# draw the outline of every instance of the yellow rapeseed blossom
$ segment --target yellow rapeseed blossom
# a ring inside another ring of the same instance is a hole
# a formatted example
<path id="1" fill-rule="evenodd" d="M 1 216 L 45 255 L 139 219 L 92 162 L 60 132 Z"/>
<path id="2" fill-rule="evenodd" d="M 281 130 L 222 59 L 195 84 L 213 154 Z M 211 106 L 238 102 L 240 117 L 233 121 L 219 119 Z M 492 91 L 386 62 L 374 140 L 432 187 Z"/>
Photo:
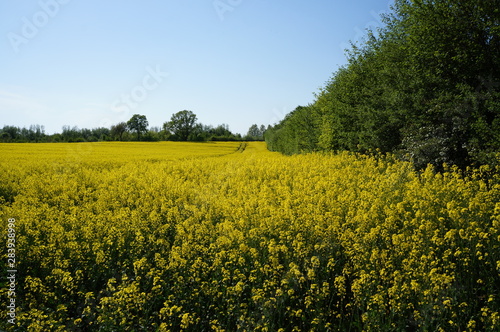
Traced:
<path id="1" fill-rule="evenodd" d="M 430 168 L 416 173 L 411 165 L 389 156 L 372 157 L 347 153 L 285 156 L 267 151 L 264 143 L 219 142 L 215 143 L 101 143 L 61 144 L 0 144 L 0 216 L 6 230 L 7 220 L 15 218 L 16 296 L 16 330 L 31 331 L 340 331 L 429 330 L 500 331 L 498 285 L 500 281 L 500 176 L 497 168 L 461 171 L 453 167 L 440 174 Z M 0 330 L 11 328 L 6 311 L 0 311 Z M 5 284 L 0 291 L 4 305 L 10 296 Z"/>

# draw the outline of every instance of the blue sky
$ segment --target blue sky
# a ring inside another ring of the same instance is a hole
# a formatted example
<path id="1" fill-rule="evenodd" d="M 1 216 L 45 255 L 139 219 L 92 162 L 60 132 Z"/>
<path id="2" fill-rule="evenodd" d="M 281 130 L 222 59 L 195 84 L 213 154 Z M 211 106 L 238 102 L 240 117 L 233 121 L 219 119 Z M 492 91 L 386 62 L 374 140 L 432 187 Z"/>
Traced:
<path id="1" fill-rule="evenodd" d="M 252 124 L 275 124 L 298 105 L 306 105 L 314 101 L 314 95 L 346 60 L 344 50 L 351 40 L 358 40 L 367 28 L 380 27 L 379 14 L 388 11 L 392 1 L 384 0 L 182 0 L 110 0 L 102 1 L 64 0 L 14 1 L 0 2 L 0 125 L 28 126 L 32 124 L 44 125 L 47 133 L 61 132 L 62 125 L 83 128 L 109 127 L 113 124 L 128 120 L 134 113 L 147 115 L 150 126 L 162 126 L 174 113 L 186 109 L 194 112 L 201 123 L 210 125 L 227 124 L 233 132 L 245 134 Z"/>

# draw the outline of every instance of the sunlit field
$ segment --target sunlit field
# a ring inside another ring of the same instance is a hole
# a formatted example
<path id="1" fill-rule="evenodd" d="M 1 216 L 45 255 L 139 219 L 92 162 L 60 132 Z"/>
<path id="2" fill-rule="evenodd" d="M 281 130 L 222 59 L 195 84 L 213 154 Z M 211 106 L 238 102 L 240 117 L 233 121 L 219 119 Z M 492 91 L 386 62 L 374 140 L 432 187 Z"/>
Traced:
<path id="1" fill-rule="evenodd" d="M 4 226 L 1 301 L 4 309 L 11 303 L 9 292 L 15 292 L 15 310 L 1 310 L 0 330 L 20 331 L 500 331 L 500 180 L 496 172 L 487 166 L 464 175 L 452 168 L 438 175 L 431 169 L 416 173 L 411 164 L 398 161 L 389 156 L 369 157 L 352 154 L 307 154 L 288 157 L 267 151 L 264 142 L 204 143 L 111 143 L 37 144 L 0 144 L 0 217 Z M 6 278 L 15 275 L 15 286 Z"/>
<path id="2" fill-rule="evenodd" d="M 133 143 L 127 142 L 100 142 L 94 143 L 54 144 L 50 143 L 32 144 L 28 143 L 10 144 L 0 144 L 0 152 L 2 156 L 0 163 L 10 162 L 23 163 L 31 163 L 38 161 L 55 165 L 69 163 L 114 163 L 121 164 L 130 162 L 149 161 L 163 161 L 190 158 L 221 156 L 233 153 L 243 143 L 239 142 L 210 142 L 202 143 L 180 142 L 137 142 Z"/>

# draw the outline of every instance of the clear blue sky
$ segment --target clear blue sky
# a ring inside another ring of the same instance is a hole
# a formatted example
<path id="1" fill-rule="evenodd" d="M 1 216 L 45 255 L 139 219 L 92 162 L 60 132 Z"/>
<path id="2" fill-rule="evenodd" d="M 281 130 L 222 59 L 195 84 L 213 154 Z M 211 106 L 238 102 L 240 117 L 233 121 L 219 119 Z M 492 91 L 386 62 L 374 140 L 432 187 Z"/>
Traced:
<path id="1" fill-rule="evenodd" d="M 392 1 L 384 0 L 163 0 L 39 0 L 0 1 L 0 125 L 28 126 L 32 124 L 44 125 L 47 133 L 61 132 L 63 124 L 82 128 L 109 127 L 113 124 L 128 120 L 134 113 L 147 115 L 150 126 L 161 126 L 172 114 L 185 109 L 193 111 L 201 123 L 210 125 L 227 124 L 233 132 L 245 134 L 252 124 L 274 124 L 298 106 L 314 102 L 313 93 L 318 91 L 338 68 L 346 63 L 344 51 L 351 40 L 359 39 L 367 27 L 375 28 L 381 24 L 378 20 L 379 14 L 388 11 Z"/>

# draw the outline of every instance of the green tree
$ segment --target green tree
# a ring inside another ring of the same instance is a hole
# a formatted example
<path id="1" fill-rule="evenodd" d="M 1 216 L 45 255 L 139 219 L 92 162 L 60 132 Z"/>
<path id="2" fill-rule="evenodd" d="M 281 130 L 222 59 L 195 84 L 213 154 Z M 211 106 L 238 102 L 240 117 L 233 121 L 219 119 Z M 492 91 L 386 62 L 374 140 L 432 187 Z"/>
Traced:
<path id="1" fill-rule="evenodd" d="M 418 0 L 396 0 L 392 12 L 382 18 L 386 26 L 367 34 L 365 41 L 352 47 L 348 52 L 348 64 L 335 73 L 325 87 L 319 92 L 313 105 L 305 110 L 296 110 L 265 135 L 270 148 L 285 153 L 294 153 L 315 149 L 365 152 L 376 149 L 397 153 L 403 158 L 410 157 L 419 169 L 430 163 L 440 167 L 444 162 L 464 167 L 471 164 L 491 163 L 500 148 L 500 35 L 500 0 L 475 0 L 467 1 L 445 0 L 426 1 Z"/>
<path id="2" fill-rule="evenodd" d="M 82 135 L 82 131 L 76 126 L 72 127 L 72 128 L 68 125 L 64 125 L 62 129 L 62 133 L 61 135 L 62 139 L 66 142 L 84 142 L 85 140 Z"/>
<path id="3" fill-rule="evenodd" d="M 464 167 L 472 163 L 486 163 L 492 161 L 482 157 L 491 152 L 499 151 L 500 145 L 498 138 L 500 87 L 497 83 L 500 79 L 500 9 L 500 0 L 484 0 L 462 1 L 440 0 L 429 2 L 409 2 L 400 0 L 396 2 L 395 13 L 389 21 L 407 36 L 404 42 L 411 79 L 406 82 L 413 92 L 413 101 L 409 110 L 410 124 L 405 127 L 402 148 L 414 158 L 419 160 L 422 165 L 429 162 L 438 165 L 443 162 L 454 164 Z"/>
<path id="4" fill-rule="evenodd" d="M 247 133 L 246 138 L 250 140 L 258 140 L 262 139 L 263 135 L 263 132 L 262 132 L 257 124 L 253 124 L 249 129 Z"/>
<path id="5" fill-rule="evenodd" d="M 2 140 L 5 142 L 15 141 L 20 135 L 20 131 L 21 132 L 19 128 L 14 126 L 9 126 L 5 125 L 2 130 Z"/>
<path id="6" fill-rule="evenodd" d="M 140 140 L 140 138 L 141 134 L 146 133 L 149 124 L 145 115 L 134 114 L 131 119 L 127 122 L 127 128 L 132 131 L 135 131 L 137 134 L 137 139 Z"/>
<path id="7" fill-rule="evenodd" d="M 176 136 L 178 140 L 183 141 L 187 141 L 192 133 L 197 128 L 196 125 L 197 117 L 192 111 L 184 110 L 171 115 L 172 116 L 169 122 L 164 123 L 164 127 L 165 131 L 172 132 Z"/>
<path id="8" fill-rule="evenodd" d="M 110 132 L 110 133 L 114 139 L 119 139 L 121 142 L 123 138 L 123 134 L 127 131 L 127 123 L 123 122 L 121 122 L 117 124 L 112 126 Z"/>
<path id="9" fill-rule="evenodd" d="M 30 142 L 40 142 L 44 139 L 45 135 L 45 127 L 37 124 L 35 125 L 30 125 L 30 127 L 28 131 L 28 137 Z"/>
<path id="10" fill-rule="evenodd" d="M 318 144 L 319 126 L 318 122 L 319 118 L 316 108 L 312 105 L 308 106 L 299 106 L 285 117 L 281 122 L 273 127 L 267 129 L 264 134 L 267 143 L 269 148 L 274 151 L 279 151 L 286 154 L 290 154 L 315 151 L 318 150 Z"/>

